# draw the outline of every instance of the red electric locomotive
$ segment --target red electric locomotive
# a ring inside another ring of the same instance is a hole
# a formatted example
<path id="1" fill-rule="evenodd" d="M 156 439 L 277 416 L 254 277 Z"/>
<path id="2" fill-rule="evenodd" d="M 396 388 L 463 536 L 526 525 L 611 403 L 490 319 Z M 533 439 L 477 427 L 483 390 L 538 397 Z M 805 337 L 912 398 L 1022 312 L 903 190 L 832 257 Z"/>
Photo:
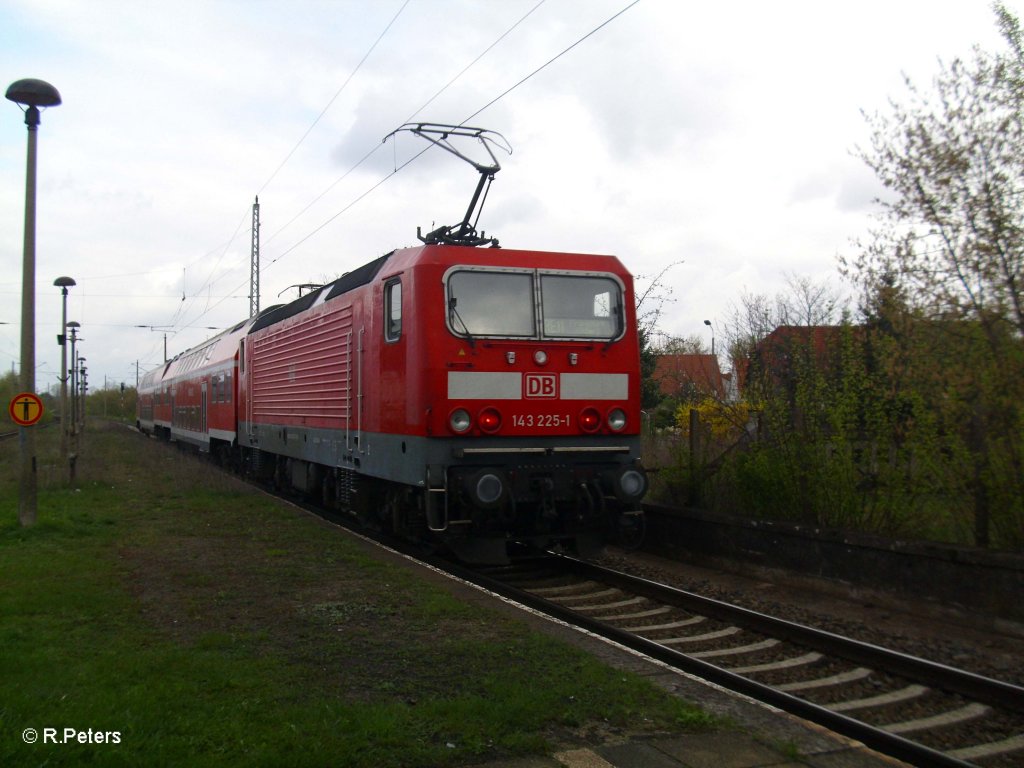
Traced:
<path id="1" fill-rule="evenodd" d="M 360 513 L 407 535 L 435 534 L 466 560 L 501 560 L 510 540 L 542 545 L 596 541 L 606 533 L 612 509 L 636 510 L 647 486 L 639 460 L 639 356 L 630 276 L 615 257 L 427 245 L 391 253 L 290 304 L 262 314 L 246 333 L 239 350 L 238 446 L 251 470 Z"/>
<path id="2" fill-rule="evenodd" d="M 540 548 L 559 546 L 580 551 L 599 545 L 615 529 L 638 527 L 647 480 L 640 462 L 639 353 L 632 279 L 617 257 L 471 247 L 496 241 L 477 236 L 468 219 L 494 166 L 477 166 L 482 179 L 464 222 L 423 236 L 424 245 L 391 252 L 290 303 L 269 309 L 148 375 L 140 388 L 140 425 L 229 455 L 252 474 L 311 495 L 404 536 L 437 540 L 468 562 L 505 562 L 512 541 Z M 230 383 L 233 423 L 215 434 L 207 394 L 222 375 Z M 160 412 L 167 397 L 172 410 Z"/>

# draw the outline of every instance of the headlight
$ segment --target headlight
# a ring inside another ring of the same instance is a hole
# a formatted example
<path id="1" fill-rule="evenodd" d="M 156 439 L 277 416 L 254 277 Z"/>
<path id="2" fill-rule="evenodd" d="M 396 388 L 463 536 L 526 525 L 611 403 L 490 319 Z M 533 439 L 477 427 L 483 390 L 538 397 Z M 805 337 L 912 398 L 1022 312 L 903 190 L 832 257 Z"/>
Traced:
<path id="1" fill-rule="evenodd" d="M 625 412 L 621 409 L 615 407 L 608 415 L 608 425 L 611 430 L 615 432 L 621 431 L 625 428 L 627 420 Z"/>
<path id="2" fill-rule="evenodd" d="M 463 433 L 469 430 L 472 423 L 470 415 L 465 409 L 456 409 L 450 414 L 449 421 L 450 428 L 456 433 Z"/>

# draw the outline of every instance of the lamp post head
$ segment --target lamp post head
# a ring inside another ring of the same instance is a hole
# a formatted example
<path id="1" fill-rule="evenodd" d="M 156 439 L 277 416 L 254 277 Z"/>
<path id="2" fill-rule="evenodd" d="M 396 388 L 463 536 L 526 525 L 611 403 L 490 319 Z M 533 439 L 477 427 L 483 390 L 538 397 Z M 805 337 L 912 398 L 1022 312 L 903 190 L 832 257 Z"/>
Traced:
<path id="1" fill-rule="evenodd" d="M 703 322 L 705 325 L 710 327 L 712 325 L 710 320 L 704 320 Z"/>
<path id="2" fill-rule="evenodd" d="M 81 326 L 79 322 L 75 321 L 70 321 L 67 323 L 67 327 L 72 328 L 80 328 Z"/>
<path id="3" fill-rule="evenodd" d="M 9 86 L 5 95 L 7 99 L 22 105 L 32 107 L 50 107 L 62 104 L 60 95 L 56 88 L 43 80 L 29 78 L 16 81 Z"/>
<path id="4" fill-rule="evenodd" d="M 39 107 L 50 107 L 62 104 L 60 95 L 56 88 L 43 80 L 29 78 L 16 81 L 9 86 L 5 95 L 7 99 L 25 107 L 25 123 L 33 132 L 40 123 Z"/>
<path id="5" fill-rule="evenodd" d="M 66 297 L 68 294 L 68 288 L 76 285 L 76 281 L 72 277 L 62 276 L 54 280 L 53 285 L 61 288 L 62 295 Z"/>

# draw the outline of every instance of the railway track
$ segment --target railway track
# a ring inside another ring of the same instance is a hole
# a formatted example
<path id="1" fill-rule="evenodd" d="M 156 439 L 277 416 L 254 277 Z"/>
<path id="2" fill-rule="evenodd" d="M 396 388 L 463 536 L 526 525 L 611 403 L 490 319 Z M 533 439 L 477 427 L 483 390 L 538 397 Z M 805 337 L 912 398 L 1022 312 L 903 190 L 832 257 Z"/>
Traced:
<path id="1" fill-rule="evenodd" d="M 647 655 L 668 666 L 771 705 L 859 741 L 877 751 L 916 766 L 1005 768 L 1024 765 L 1024 688 L 781 619 L 566 556 L 552 555 L 524 560 L 510 566 L 478 569 L 451 562 L 420 546 L 368 531 L 348 515 L 336 513 L 296 498 L 270 492 L 377 543 L 547 615 Z"/>
<path id="2" fill-rule="evenodd" d="M 367 532 L 350 517 L 299 503 L 311 511 L 387 547 L 530 608 L 644 654 L 668 666 L 761 701 L 863 743 L 878 752 L 923 768 L 1007 768 L 1024 765 L 1024 688 L 761 613 L 566 556 L 553 555 L 520 561 L 512 566 L 473 569 L 427 552 L 423 547 Z"/>
<path id="3" fill-rule="evenodd" d="M 1024 766 L 1024 688 L 780 619 L 560 555 L 495 570 L 457 574 L 509 598 L 655 658 L 665 664 L 760 700 L 864 743 L 877 751 L 919 766 Z"/>
<path id="4" fill-rule="evenodd" d="M 18 437 L 20 433 L 20 429 L 14 429 L 16 430 L 0 432 L 0 442 L 8 440 L 12 440 Z M 50 426 L 50 424 L 55 422 L 48 422 L 43 424 L 37 425 L 33 428 L 44 429 Z"/>

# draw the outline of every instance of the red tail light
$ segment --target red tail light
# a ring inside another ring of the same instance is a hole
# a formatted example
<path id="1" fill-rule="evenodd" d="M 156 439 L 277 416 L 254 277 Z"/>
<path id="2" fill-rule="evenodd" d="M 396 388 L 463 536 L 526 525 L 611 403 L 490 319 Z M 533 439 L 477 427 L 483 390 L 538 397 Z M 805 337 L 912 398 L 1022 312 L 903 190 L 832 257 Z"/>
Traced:
<path id="1" fill-rule="evenodd" d="M 580 427 L 586 432 L 594 432 L 598 430 L 601 424 L 601 416 L 596 409 L 587 407 L 580 413 Z"/>
<path id="2" fill-rule="evenodd" d="M 477 422 L 481 431 L 489 433 L 497 432 L 501 425 L 502 421 L 501 415 L 499 411 L 491 406 L 482 410 L 478 416 Z"/>

